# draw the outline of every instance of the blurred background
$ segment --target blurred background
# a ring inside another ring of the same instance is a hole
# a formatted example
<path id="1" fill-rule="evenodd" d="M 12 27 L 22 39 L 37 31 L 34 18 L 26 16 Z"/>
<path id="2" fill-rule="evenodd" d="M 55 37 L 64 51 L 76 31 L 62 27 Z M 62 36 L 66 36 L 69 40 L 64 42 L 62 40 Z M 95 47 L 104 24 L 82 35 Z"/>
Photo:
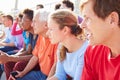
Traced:
<path id="1" fill-rule="evenodd" d="M 0 13 L 8 14 L 12 14 L 14 16 L 20 11 L 26 8 L 35 9 L 36 5 L 39 4 L 43 4 L 44 5 L 46 9 L 50 10 L 54 10 L 54 6 L 55 4 L 60 2 L 61 1 L 63 0 L 0 0 Z M 80 0 L 69 0 L 71 1 L 75 4 L 75 8 L 76 7 L 74 11 L 75 11 L 75 13 L 79 14 L 79 4 Z"/>

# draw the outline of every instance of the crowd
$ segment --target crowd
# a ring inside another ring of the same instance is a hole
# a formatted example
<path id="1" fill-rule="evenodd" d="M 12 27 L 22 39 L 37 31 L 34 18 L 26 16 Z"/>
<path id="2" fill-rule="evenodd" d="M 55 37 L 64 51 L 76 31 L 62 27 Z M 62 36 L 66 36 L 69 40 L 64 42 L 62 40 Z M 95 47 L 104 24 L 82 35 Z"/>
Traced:
<path id="1" fill-rule="evenodd" d="M 0 37 L 0 78 L 4 71 L 6 75 L 6 80 L 120 80 L 120 49 L 119 45 L 120 39 L 119 41 L 120 23 L 120 5 L 119 7 L 120 0 L 80 0 L 80 9 L 81 15 L 77 15 L 74 11 L 74 3 L 69 0 L 63 0 L 59 3 L 55 4 L 54 11 L 51 12 L 45 9 L 44 10 L 44 5 L 40 4 L 36 5 L 36 10 L 28 9 L 28 8 L 19 13 L 15 20 L 14 20 L 12 16 L 8 14 L 9 15 L 0 14 L 0 26 L 1 30 Z M 4 31 L 3 29 L 4 26 Z"/>

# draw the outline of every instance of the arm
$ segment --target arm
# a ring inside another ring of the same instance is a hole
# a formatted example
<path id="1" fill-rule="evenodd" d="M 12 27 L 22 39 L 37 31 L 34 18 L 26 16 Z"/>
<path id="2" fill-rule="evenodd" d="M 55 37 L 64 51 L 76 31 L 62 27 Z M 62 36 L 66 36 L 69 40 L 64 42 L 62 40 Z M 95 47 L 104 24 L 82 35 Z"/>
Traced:
<path id="1" fill-rule="evenodd" d="M 16 21 L 13 25 L 11 33 L 13 35 L 18 35 L 22 33 L 22 29 L 20 29 L 16 31 L 17 23 Z"/>
<path id="2" fill-rule="evenodd" d="M 15 62 L 22 61 L 22 60 L 25 61 L 29 61 L 32 56 L 33 55 L 20 56 L 12 55 L 8 55 L 7 53 L 0 51 L 0 55 L 1 53 L 0 58 L 0 63 L 4 64 L 5 63 L 11 61 Z"/>
<path id="3" fill-rule="evenodd" d="M 76 69 L 74 70 L 76 70 L 74 78 L 74 80 L 76 80 L 80 79 L 82 73 L 84 62 L 84 54 L 79 57 L 76 57 L 80 60 L 77 60 L 78 64 Z"/>
<path id="4" fill-rule="evenodd" d="M 24 48 L 23 48 L 17 53 L 15 55 L 23 56 L 24 55 L 32 54 L 32 47 L 30 43 L 28 46 L 28 47 L 27 51 L 25 46 L 27 45 L 24 45 Z"/>
<path id="5" fill-rule="evenodd" d="M 16 45 L 12 42 L 10 43 L 8 43 L 4 42 L 0 42 L 0 46 L 11 46 L 11 47 Z"/>
<path id="6" fill-rule="evenodd" d="M 49 79 L 51 77 L 55 74 L 56 68 L 56 63 L 53 64 L 53 65 L 47 78 Z"/>
<path id="7" fill-rule="evenodd" d="M 3 31 L 1 31 L 0 35 L 0 39 L 3 39 L 5 36 L 5 32 Z"/>
<path id="8" fill-rule="evenodd" d="M 29 71 L 33 69 L 38 62 L 38 57 L 37 56 L 33 56 L 30 60 L 25 68 L 22 72 L 18 72 L 18 76 L 17 74 L 16 77 L 21 77 L 28 73 Z"/>
<path id="9" fill-rule="evenodd" d="M 55 75 L 47 79 L 48 80 L 66 80 L 66 74 L 63 67 L 62 63 L 59 61 L 57 63 Z"/>

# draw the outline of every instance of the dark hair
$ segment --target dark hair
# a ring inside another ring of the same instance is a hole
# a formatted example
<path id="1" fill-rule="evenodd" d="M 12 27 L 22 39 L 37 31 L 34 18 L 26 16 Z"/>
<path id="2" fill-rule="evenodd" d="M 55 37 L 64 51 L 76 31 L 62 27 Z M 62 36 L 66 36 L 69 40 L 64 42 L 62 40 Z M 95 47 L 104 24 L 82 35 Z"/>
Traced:
<path id="1" fill-rule="evenodd" d="M 25 9 L 23 12 L 23 14 L 24 14 L 32 21 L 34 13 L 33 10 L 29 9 Z"/>
<path id="2" fill-rule="evenodd" d="M 71 8 L 72 12 L 74 10 L 74 6 L 73 2 L 72 2 L 69 0 L 64 0 L 61 2 L 67 6 L 65 7 Z"/>
<path id="3" fill-rule="evenodd" d="M 23 13 L 22 15 L 21 13 L 17 16 L 22 19 L 23 15 Z"/>
<path id="4" fill-rule="evenodd" d="M 108 15 L 109 17 L 109 14 L 113 12 L 117 12 L 119 16 L 119 26 L 120 24 L 120 0 L 92 0 L 93 4 L 93 11 L 94 11 L 96 15 L 102 19 L 105 19 Z M 92 1 L 91 0 L 87 0 L 87 1 L 82 3 L 81 6 L 81 10 L 84 6 L 84 3 L 85 5 L 88 1 Z"/>
<path id="5" fill-rule="evenodd" d="M 6 18 L 12 21 L 13 24 L 13 17 L 10 15 L 6 15 L 3 17 L 7 17 Z"/>
<path id="6" fill-rule="evenodd" d="M 56 22 L 59 26 L 59 30 L 60 28 L 62 30 L 66 25 L 69 29 L 70 27 L 71 33 L 72 34 L 76 36 L 80 35 L 81 33 L 82 35 L 82 30 L 78 24 L 77 16 L 71 11 L 69 10 L 61 9 L 59 10 L 54 11 L 56 12 L 51 13 L 50 18 Z M 65 46 L 62 46 L 61 50 L 60 48 L 60 60 L 62 61 L 66 58 L 66 54 L 67 48 Z"/>
<path id="7" fill-rule="evenodd" d="M 45 7 L 41 4 L 36 5 L 40 7 L 40 8 L 44 8 Z"/>
<path id="8" fill-rule="evenodd" d="M 95 0 L 93 8 L 94 12 L 98 15 L 97 16 L 103 19 L 105 19 L 110 13 L 115 11 L 116 12 L 118 13 L 119 17 L 119 26 L 120 24 L 120 0 Z"/>
<path id="9" fill-rule="evenodd" d="M 59 3 L 55 5 L 55 10 L 60 9 L 61 4 Z"/>

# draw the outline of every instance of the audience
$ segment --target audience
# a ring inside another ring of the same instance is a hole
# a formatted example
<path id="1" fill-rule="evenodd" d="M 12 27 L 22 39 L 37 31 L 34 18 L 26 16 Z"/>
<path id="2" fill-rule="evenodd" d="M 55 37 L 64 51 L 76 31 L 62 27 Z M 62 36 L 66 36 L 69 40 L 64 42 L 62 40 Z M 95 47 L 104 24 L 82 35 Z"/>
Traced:
<path id="1" fill-rule="evenodd" d="M 2 52 L 1 53 L 2 55 L 0 57 L 0 61 L 1 63 L 5 63 L 4 68 L 5 66 L 5 71 L 7 79 L 9 78 L 10 74 L 10 72 L 18 70 L 18 71 L 22 71 L 27 64 L 29 60 L 32 56 L 32 51 L 35 45 L 37 38 L 37 37 L 38 36 L 34 35 L 33 28 L 31 26 L 33 15 L 33 10 L 29 9 L 25 9 L 23 12 L 23 18 L 21 19 L 25 19 L 21 21 L 23 29 L 24 31 L 22 32 L 26 31 L 29 32 L 29 36 L 27 37 L 25 37 L 27 35 L 24 35 L 24 43 L 26 46 L 23 47 L 19 52 L 14 55 L 7 55 L 6 53 Z M 36 67 L 33 69 L 38 70 L 40 69 Z"/>
<path id="2" fill-rule="evenodd" d="M 33 57 L 32 57 L 27 65 L 23 71 L 17 71 L 18 75 L 16 75 L 17 79 L 18 80 L 39 80 L 37 79 L 41 80 L 45 80 L 47 77 L 52 67 L 56 62 L 56 56 L 57 44 L 52 45 L 50 42 L 50 41 L 47 35 L 46 36 L 47 29 L 48 31 L 47 24 L 47 20 L 49 12 L 45 10 L 40 9 L 35 15 L 33 21 L 32 25 L 34 30 L 34 33 L 39 35 L 36 45 L 32 53 L 33 55 Z M 30 70 L 38 63 L 39 63 L 40 71 L 34 71 Z"/>

